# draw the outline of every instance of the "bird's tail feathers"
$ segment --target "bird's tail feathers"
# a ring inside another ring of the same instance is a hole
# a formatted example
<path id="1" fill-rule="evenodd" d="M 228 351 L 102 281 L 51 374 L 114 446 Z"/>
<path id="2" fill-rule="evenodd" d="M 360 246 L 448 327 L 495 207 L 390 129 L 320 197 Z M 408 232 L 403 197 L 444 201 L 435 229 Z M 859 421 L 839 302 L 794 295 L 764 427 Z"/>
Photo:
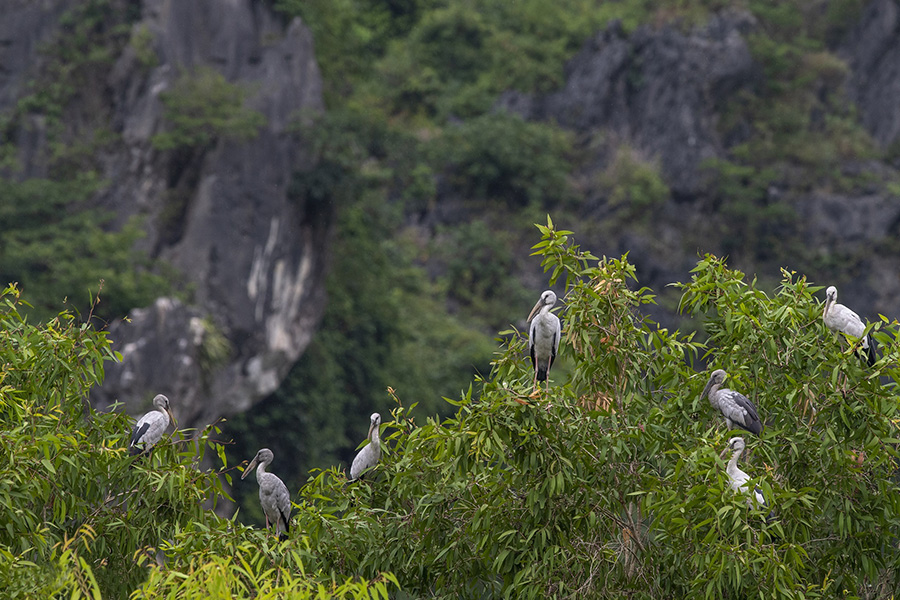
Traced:
<path id="1" fill-rule="evenodd" d="M 867 366 L 871 367 L 873 366 L 877 360 L 875 349 L 875 342 L 873 338 L 869 335 L 866 336 L 867 346 L 865 349 Z"/>
<path id="2" fill-rule="evenodd" d="M 546 381 L 548 376 L 548 371 L 547 367 L 543 366 L 537 366 L 536 381 Z"/>

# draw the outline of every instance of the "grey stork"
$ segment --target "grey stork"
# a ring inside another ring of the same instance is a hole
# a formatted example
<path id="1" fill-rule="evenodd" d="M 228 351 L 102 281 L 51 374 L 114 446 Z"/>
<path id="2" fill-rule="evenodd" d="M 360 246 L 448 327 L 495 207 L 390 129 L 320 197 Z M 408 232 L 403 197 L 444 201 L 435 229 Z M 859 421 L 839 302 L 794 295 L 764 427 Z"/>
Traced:
<path id="1" fill-rule="evenodd" d="M 161 439 L 170 422 L 175 420 L 171 412 L 168 398 L 164 395 L 159 394 L 152 399 L 155 409 L 145 414 L 138 420 L 133 429 L 129 445 L 129 451 L 132 456 L 147 452 Z"/>
<path id="2" fill-rule="evenodd" d="M 560 340 L 561 327 L 559 318 L 550 311 L 557 301 L 557 295 L 551 290 L 545 290 L 529 314 L 527 321 L 531 322 L 529 330 L 529 352 L 535 372 L 533 383 L 536 394 L 539 381 L 547 381 L 547 389 L 549 393 L 549 384 L 548 373 L 556 357 Z"/>
<path id="3" fill-rule="evenodd" d="M 827 327 L 832 331 L 843 333 L 860 340 L 860 345 L 864 355 L 860 354 L 861 358 L 870 366 L 874 365 L 876 361 L 873 341 L 865 332 L 866 326 L 856 313 L 844 305 L 837 303 L 837 290 L 835 286 L 829 286 L 826 291 L 826 301 L 823 313 L 823 319 Z"/>
<path id="4" fill-rule="evenodd" d="M 286 486 L 280 478 L 272 473 L 266 472 L 266 467 L 273 461 L 274 456 L 271 450 L 264 448 L 257 453 L 241 476 L 241 480 L 245 479 L 250 472 L 256 467 L 256 475 L 259 486 L 259 497 L 266 519 L 266 530 L 273 522 L 276 527 L 276 533 L 281 541 L 287 540 L 290 526 L 289 521 L 291 507 L 290 496 Z"/>
<path id="5" fill-rule="evenodd" d="M 350 481 L 360 478 L 364 473 L 377 464 L 380 459 L 381 454 L 379 429 L 381 422 L 381 418 L 379 413 L 373 413 L 370 417 L 370 424 L 367 436 L 369 443 L 360 450 L 355 457 L 351 465 L 350 472 Z"/>
<path id="6" fill-rule="evenodd" d="M 713 372 L 700 397 L 708 396 L 710 402 L 723 416 L 729 429 L 740 428 L 759 436 L 762 430 L 762 425 L 755 406 L 748 398 L 737 392 L 726 388 L 720 389 L 727 375 L 724 370 L 718 369 Z"/>

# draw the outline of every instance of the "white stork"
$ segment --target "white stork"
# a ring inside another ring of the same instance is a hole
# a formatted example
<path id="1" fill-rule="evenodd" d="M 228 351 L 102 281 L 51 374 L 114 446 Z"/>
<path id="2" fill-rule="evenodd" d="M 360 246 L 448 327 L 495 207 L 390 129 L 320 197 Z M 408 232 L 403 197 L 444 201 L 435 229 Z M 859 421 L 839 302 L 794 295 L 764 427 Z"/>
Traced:
<path id="1" fill-rule="evenodd" d="M 760 436 L 762 425 L 755 406 L 748 398 L 737 392 L 726 388 L 720 389 L 727 375 L 724 370 L 718 369 L 713 372 L 700 397 L 708 396 L 710 402 L 724 417 L 729 429 L 739 428 Z"/>
<path id="2" fill-rule="evenodd" d="M 720 458 L 724 458 L 727 453 L 731 450 L 732 454 L 726 468 L 726 472 L 728 476 L 731 489 L 736 493 L 748 496 L 747 501 L 750 506 L 753 500 L 749 497 L 747 486 L 747 482 L 751 479 L 749 475 L 738 467 L 738 462 L 742 453 L 745 448 L 745 443 L 742 437 L 734 437 L 729 440 L 727 448 L 721 453 Z M 754 487 L 754 498 L 758 508 L 764 509 L 768 506 L 762 491 L 759 487 Z M 767 517 L 767 521 L 774 517 L 774 509 Z"/>
<path id="3" fill-rule="evenodd" d="M 265 469 L 273 461 L 274 456 L 271 450 L 264 448 L 259 451 L 242 474 L 241 479 L 245 479 L 250 472 L 256 467 L 256 475 L 259 486 L 259 497 L 266 519 L 266 529 L 268 529 L 271 522 L 275 524 L 276 533 L 281 541 L 287 540 L 289 531 L 289 520 L 291 507 L 290 496 L 286 486 L 280 478 L 272 473 L 268 473 Z"/>
<path id="4" fill-rule="evenodd" d="M 381 454 L 379 429 L 381 422 L 381 418 L 379 413 L 373 413 L 370 417 L 370 425 L 367 437 L 369 443 L 360 450 L 355 457 L 351 465 L 350 474 L 350 481 L 360 478 L 364 473 L 377 464 L 380 459 Z"/>
<path id="5" fill-rule="evenodd" d="M 860 356 L 869 366 L 873 366 L 876 361 L 873 341 L 865 333 L 866 326 L 856 313 L 844 305 L 837 303 L 837 290 L 835 286 L 829 286 L 826 291 L 826 301 L 823 313 L 823 319 L 826 325 L 830 330 L 848 335 L 860 340 L 860 345 L 865 354 Z"/>
<path id="6" fill-rule="evenodd" d="M 129 445 L 130 455 L 137 455 L 149 451 L 162 437 L 170 422 L 175 420 L 171 412 L 168 398 L 164 395 L 160 394 L 154 397 L 153 404 L 155 409 L 142 416 L 137 422 L 133 429 Z"/>
<path id="7" fill-rule="evenodd" d="M 547 381 L 547 389 L 549 393 L 549 384 L 548 373 L 556 357 L 560 340 L 561 327 L 559 318 L 550 311 L 557 301 L 557 295 L 551 290 L 545 290 L 529 314 L 527 321 L 531 322 L 529 330 L 529 352 L 535 372 L 534 381 L 534 390 L 536 394 L 539 381 Z"/>

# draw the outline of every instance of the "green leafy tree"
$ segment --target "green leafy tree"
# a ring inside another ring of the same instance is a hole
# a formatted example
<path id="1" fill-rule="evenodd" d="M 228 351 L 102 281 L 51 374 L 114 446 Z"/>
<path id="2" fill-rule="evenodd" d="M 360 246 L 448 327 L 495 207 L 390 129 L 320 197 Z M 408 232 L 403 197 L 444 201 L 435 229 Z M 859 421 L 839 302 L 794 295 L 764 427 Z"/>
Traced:
<path id="1" fill-rule="evenodd" d="M 329 574 L 310 574 L 301 561 L 309 555 L 309 548 L 286 551 L 266 534 L 220 518 L 210 510 L 223 495 L 221 477 L 230 479 L 221 444 L 214 442 L 216 430 L 167 436 L 146 456 L 129 457 L 127 445 L 132 423 L 122 412 L 96 413 L 86 401 L 91 387 L 102 382 L 104 361 L 118 360 L 106 336 L 64 312 L 44 325 L 34 326 L 24 320 L 18 289 L 9 286 L 0 296 L 0 497 L 0 582 L 6 598 L 181 598 L 238 597 L 316 599 L 386 598 L 395 581 L 388 573 L 366 581 Z M 216 452 L 224 464 L 217 472 L 199 469 L 207 450 Z"/>
<path id="2" fill-rule="evenodd" d="M 814 286 L 788 271 L 772 296 L 713 256 L 701 259 L 689 283 L 681 284 L 683 310 L 705 321 L 706 343 L 659 328 L 640 312 L 654 298 L 648 289 L 631 289 L 635 269 L 625 259 L 599 259 L 573 245 L 570 232 L 556 230 L 549 223 L 536 249 L 554 281 L 566 280 L 563 351 L 574 364 L 569 380 L 552 386 L 549 396 L 529 397 L 531 376 L 522 338 L 515 335 L 497 358 L 491 377 L 483 381 L 480 397 L 464 394 L 453 419 L 416 421 L 415 408 L 396 408 L 383 436 L 388 452 L 369 480 L 346 487 L 336 471 L 320 472 L 302 491 L 297 521 L 326 569 L 349 569 L 367 576 L 390 568 L 405 591 L 416 597 L 617 598 L 890 598 L 900 579 L 896 552 L 900 505 L 896 481 L 896 325 L 878 328 L 884 357 L 871 372 L 864 371 L 858 357 L 824 328 Z M 694 367 L 700 358 L 731 373 L 731 385 L 755 401 L 767 424 L 760 438 L 745 436 L 750 453 L 743 464 L 775 510 L 774 519 L 730 490 L 719 455 L 732 435 L 701 394 L 709 374 Z"/>
<path id="3" fill-rule="evenodd" d="M 44 179 L 31 179 L 20 182 L 0 179 L 0 227 L 4 232 L 0 244 L 0 286 L 17 281 L 21 286 L 23 295 L 34 308 L 28 313 L 36 320 L 52 319 L 67 298 L 76 309 L 86 311 L 90 306 L 91 297 L 96 296 L 103 285 L 103 301 L 93 312 L 94 316 L 107 320 L 125 317 L 131 308 L 146 305 L 162 291 L 169 289 L 171 275 L 144 254 L 134 249 L 135 242 L 144 235 L 137 222 L 130 222 L 118 231 L 107 231 L 104 227 L 111 217 L 87 206 L 88 199 L 102 186 L 91 174 L 74 180 L 61 182 Z"/>
<path id="4" fill-rule="evenodd" d="M 445 130 L 442 138 L 435 142 L 432 152 L 436 162 L 445 166 L 449 174 L 449 179 L 460 192 L 469 198 L 504 201 L 510 207 L 564 200 L 570 197 L 567 179 L 569 168 L 567 157 L 571 149 L 571 139 L 565 132 L 551 125 L 524 121 L 520 116 L 504 113 L 499 113 L 475 118 Z"/>
<path id="5" fill-rule="evenodd" d="M 549 221 L 535 250 L 554 284 L 566 285 L 562 351 L 572 368 L 546 392 L 533 395 L 524 337 L 513 330 L 497 354 L 491 374 L 451 403 L 457 411 L 450 419 L 419 418 L 417 403 L 398 404 L 384 424 L 382 462 L 362 480 L 349 484 L 340 470 L 313 471 L 309 483 L 293 491 L 292 535 L 287 542 L 202 508 L 221 493 L 218 476 L 230 477 L 222 448 L 205 433 L 195 442 L 175 436 L 163 440 L 149 456 L 133 461 L 125 453 L 128 423 L 119 413 L 95 414 L 84 402 L 90 387 L 102 378 L 102 361 L 113 358 L 105 337 L 64 314 L 42 327 L 29 326 L 20 316 L 16 288 L 6 290 L 0 315 L 0 393 L 3 424 L 0 487 L 0 583 L 16 597 L 43 595 L 191 598 L 227 595 L 267 598 L 385 598 L 398 588 L 410 598 L 857 598 L 887 600 L 900 583 L 897 546 L 900 529 L 900 491 L 896 481 L 898 324 L 882 322 L 871 325 L 882 355 L 873 368 L 864 368 L 851 341 L 836 337 L 824 327 L 814 285 L 786 270 L 779 288 L 768 294 L 715 256 L 701 258 L 690 282 L 679 284 L 684 312 L 703 320 L 705 342 L 660 328 L 642 314 L 654 294 L 634 285 L 635 271 L 625 258 L 595 258 Z M 755 401 L 766 424 L 761 437 L 744 436 L 749 449 L 743 465 L 774 510 L 773 516 L 730 490 L 720 454 L 733 434 L 700 394 L 713 367 L 728 370 L 731 386 Z M 217 473 L 197 469 L 198 461 L 210 446 L 224 463 Z"/>

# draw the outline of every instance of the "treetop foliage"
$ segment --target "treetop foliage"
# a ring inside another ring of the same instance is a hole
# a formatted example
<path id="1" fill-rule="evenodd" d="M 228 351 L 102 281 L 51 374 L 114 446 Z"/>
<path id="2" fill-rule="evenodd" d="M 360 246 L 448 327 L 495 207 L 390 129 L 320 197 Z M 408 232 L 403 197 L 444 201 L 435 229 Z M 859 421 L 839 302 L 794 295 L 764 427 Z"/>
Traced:
<path id="1" fill-rule="evenodd" d="M 146 460 L 129 464 L 125 449 L 129 426 L 121 414 L 96 414 L 84 406 L 86 391 L 102 377 L 102 362 L 112 358 L 106 337 L 64 314 L 41 328 L 19 319 L 14 287 L 4 295 L 2 362 L 3 434 L 0 507 L 9 526 L 0 529 L 0 579 L 21 596 L 51 590 L 54 594 L 186 598 L 216 595 L 312 598 L 426 597 L 435 598 L 890 598 L 900 582 L 897 553 L 900 501 L 897 479 L 898 327 L 884 318 L 869 327 L 879 344 L 880 360 L 868 369 L 855 353 L 852 340 L 833 335 L 822 323 L 818 286 L 785 269 L 779 287 L 766 291 L 715 256 L 701 256 L 689 282 L 674 284 L 682 293 L 681 310 L 704 323 L 701 333 L 685 335 L 660 328 L 640 310 L 654 299 L 651 290 L 637 287 L 635 269 L 626 258 L 597 258 L 574 243 L 573 232 L 557 229 L 549 218 L 534 249 L 554 286 L 564 286 L 562 359 L 571 364 L 566 377 L 533 396 L 524 335 L 505 331 L 491 371 L 451 403 L 457 412 L 447 419 L 420 416 L 417 405 L 388 390 L 396 406 L 383 424 L 381 464 L 362 480 L 350 484 L 339 469 L 313 470 L 305 486 L 291 490 L 294 504 L 290 539 L 280 544 L 272 534 L 215 516 L 200 505 L 223 493 L 218 476 L 231 477 L 214 428 L 193 441 L 182 433 L 166 437 Z M 758 507 L 730 490 L 721 454 L 733 434 L 700 393 L 714 367 L 728 371 L 727 385 L 754 401 L 766 425 L 760 437 L 744 436 L 748 447 L 741 465 L 765 496 L 769 508 Z M 212 448 L 224 464 L 215 472 L 199 470 L 196 455 Z"/>

